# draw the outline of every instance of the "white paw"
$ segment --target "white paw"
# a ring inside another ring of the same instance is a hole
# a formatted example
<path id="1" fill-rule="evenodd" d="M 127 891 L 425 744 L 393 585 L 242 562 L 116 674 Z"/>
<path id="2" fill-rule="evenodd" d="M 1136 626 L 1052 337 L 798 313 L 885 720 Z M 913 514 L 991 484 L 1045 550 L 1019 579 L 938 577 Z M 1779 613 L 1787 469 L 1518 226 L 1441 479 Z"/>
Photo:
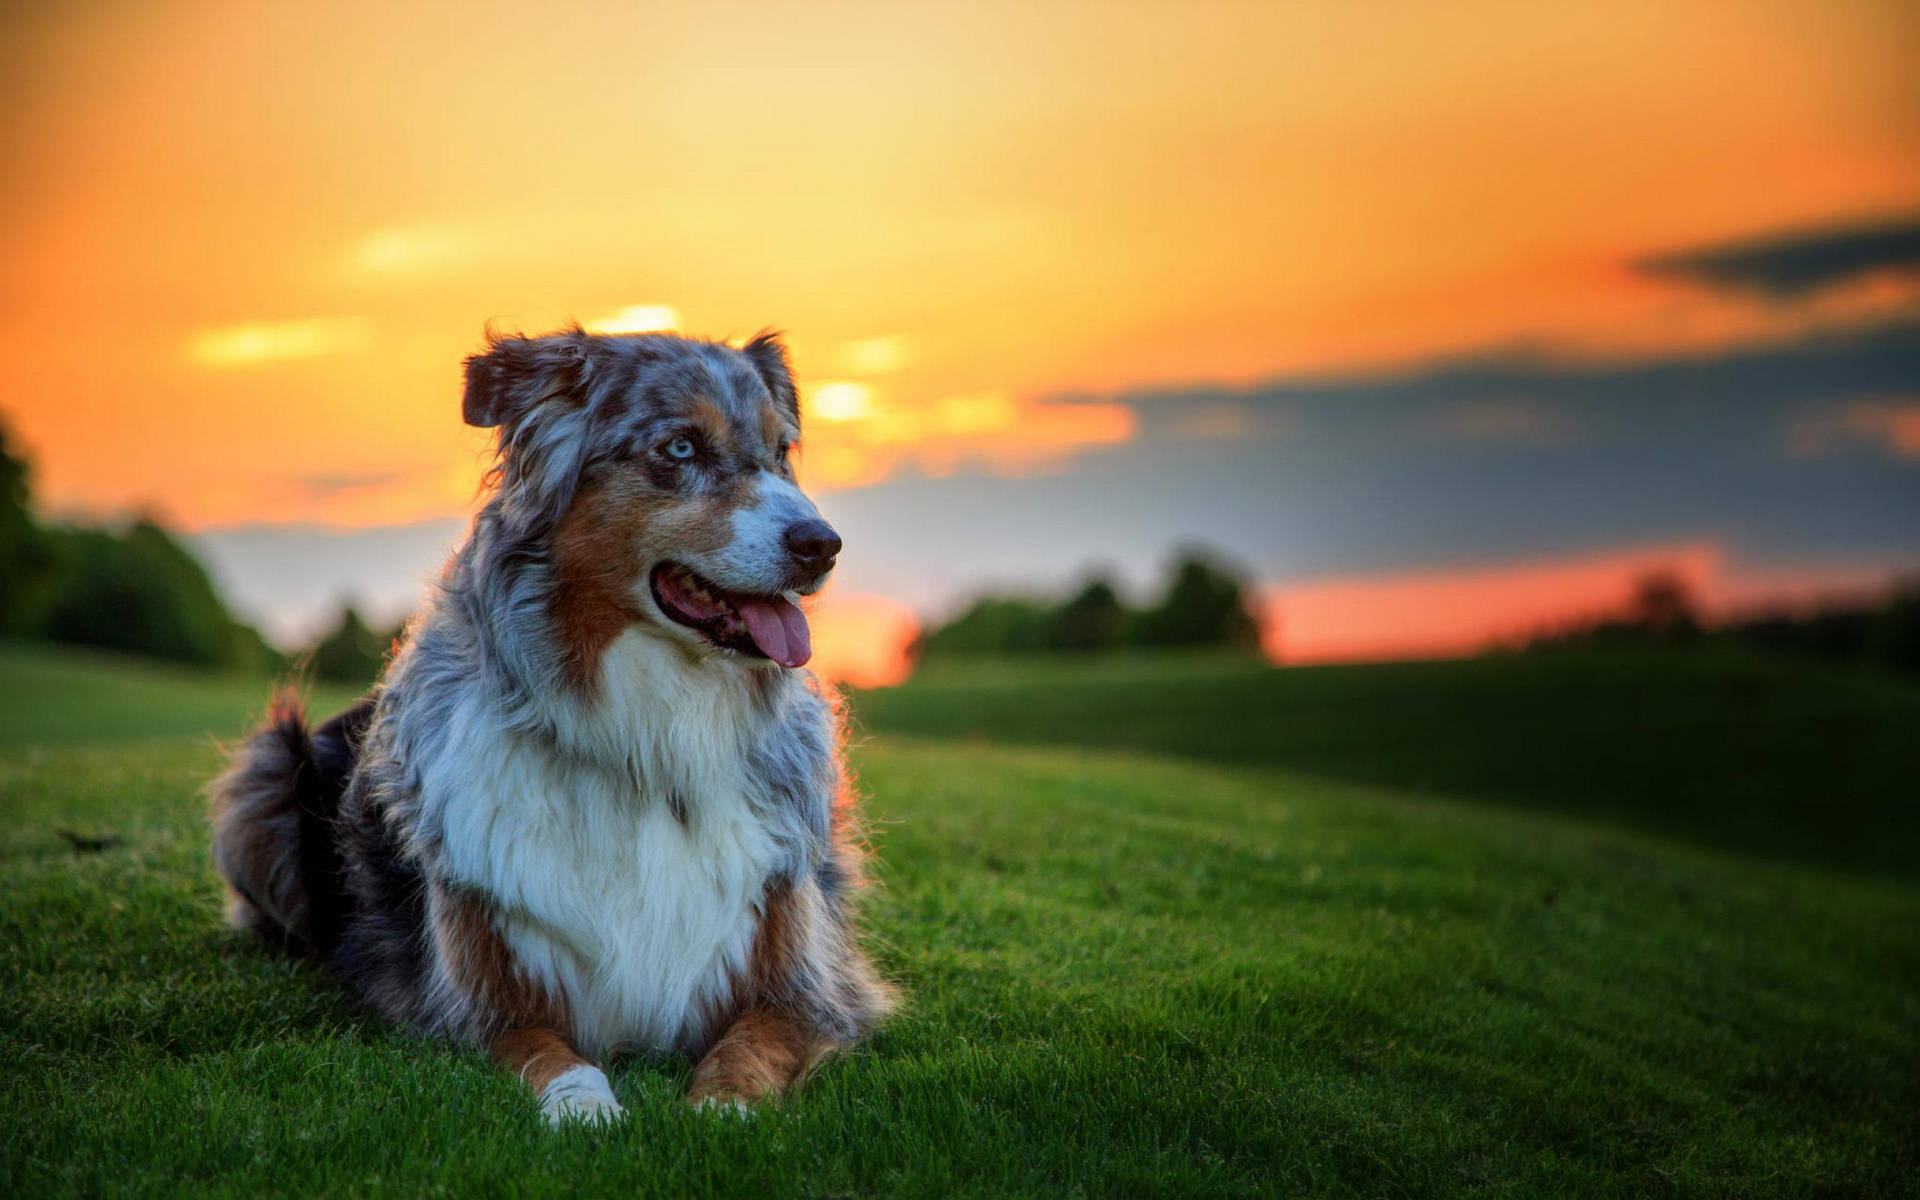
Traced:
<path id="1" fill-rule="evenodd" d="M 540 1095 L 541 1109 L 550 1126 L 557 1128 L 569 1121 L 607 1123 L 622 1117 L 625 1111 L 614 1097 L 607 1078 L 599 1068 L 589 1065 L 572 1067 L 551 1081 Z"/>
<path id="2" fill-rule="evenodd" d="M 750 1119 L 754 1114 L 754 1108 L 736 1095 L 713 1095 L 694 1102 L 693 1107 L 699 1111 L 712 1112 L 723 1116 L 741 1119 Z"/>

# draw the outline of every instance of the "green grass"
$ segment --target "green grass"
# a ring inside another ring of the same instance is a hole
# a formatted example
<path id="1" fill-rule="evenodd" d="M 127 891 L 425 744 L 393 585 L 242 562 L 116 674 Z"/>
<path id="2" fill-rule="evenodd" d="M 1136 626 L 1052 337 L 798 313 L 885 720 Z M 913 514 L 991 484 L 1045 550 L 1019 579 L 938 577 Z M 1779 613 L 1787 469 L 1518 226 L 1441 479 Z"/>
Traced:
<path id="1" fill-rule="evenodd" d="M 1614 822 L 1747 854 L 1920 879 L 1920 683 L 1872 671 L 1706 645 L 1688 648 L 1555 653 L 1454 662 L 1276 669 L 1242 659 L 1147 656 L 934 664 L 907 687 L 866 693 L 856 706 L 864 729 L 879 732 L 1148 751 L 1220 763 L 1273 766 L 1338 780 Z"/>
<path id="2" fill-rule="evenodd" d="M 0 1195 L 129 1193 L 774 1196 L 1473 1194 L 1524 1196 L 1910 1194 L 1920 1163 L 1920 888 L 1677 846 L 1636 832 L 1276 768 L 1102 750 L 1019 748 L 872 735 L 856 748 L 883 870 L 868 904 L 877 956 L 911 1000 L 872 1044 L 829 1065 L 795 1101 L 744 1120 L 688 1112 L 677 1099 L 688 1064 L 629 1060 L 613 1076 L 633 1120 L 604 1133 L 548 1134 L 519 1088 L 468 1052 L 410 1041 L 369 1019 L 327 981 L 220 929 L 195 792 L 217 759 L 204 735 L 148 739 L 127 719 L 89 741 L 87 708 L 67 709 L 65 744 L 0 748 Z M 175 681 L 182 700 L 236 724 L 247 706 L 222 708 L 226 685 Z M 61 826 L 125 838 L 104 853 L 76 854 L 51 832 Z M 22 676 L 0 655 L 0 693 Z"/>
<path id="3" fill-rule="evenodd" d="M 172 666 L 115 655 L 0 640 L 0 749 L 118 740 L 129 741 L 197 734 L 233 737 L 264 707 L 273 687 L 270 681 L 243 675 L 210 675 Z M 310 704 L 315 713 L 330 713 L 348 705 L 356 693 L 338 686 L 313 690 Z"/>

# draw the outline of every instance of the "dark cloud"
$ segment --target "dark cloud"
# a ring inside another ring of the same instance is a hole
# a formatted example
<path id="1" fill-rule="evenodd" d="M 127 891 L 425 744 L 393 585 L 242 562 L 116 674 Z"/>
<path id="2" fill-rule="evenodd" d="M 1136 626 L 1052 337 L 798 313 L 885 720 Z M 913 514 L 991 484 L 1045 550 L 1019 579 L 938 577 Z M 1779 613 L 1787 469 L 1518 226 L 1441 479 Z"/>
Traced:
<path id="1" fill-rule="evenodd" d="M 1920 320 L 1900 320 L 1854 329 L 1813 333 L 1792 341 L 1732 348 L 1723 352 L 1631 360 L 1566 360 L 1519 353 L 1484 355 L 1389 372 L 1359 372 L 1280 380 L 1244 389 L 1200 388 L 1141 391 L 1116 397 L 1139 411 L 1143 437 L 1177 438 L 1189 409 L 1216 414 L 1236 407 L 1246 414 L 1239 424 L 1326 455 L 1376 457 L 1412 449 L 1424 454 L 1473 453 L 1472 445 L 1446 445 L 1447 439 L 1508 449 L 1637 443 L 1648 449 L 1702 446 L 1722 455 L 1738 446 L 1765 455 L 1783 450 L 1785 426 L 1813 411 L 1867 397 L 1920 396 Z"/>
<path id="2" fill-rule="evenodd" d="M 1796 232 L 1648 258 L 1635 264 L 1638 270 L 1655 275 L 1674 276 L 1717 287 L 1760 293 L 1772 298 L 1790 300 L 1875 270 L 1920 265 L 1920 214 L 1848 226 Z"/>
<path id="3" fill-rule="evenodd" d="M 1167 547 L 1195 539 L 1228 549 L 1271 579 L 1527 558 L 1674 540 L 1717 540 L 1743 565 L 1920 561 L 1920 457 L 1872 431 L 1861 415 L 1920 403 L 1920 322 L 1905 322 L 1722 352 L 1631 361 L 1562 361 L 1521 354 L 1489 355 L 1411 369 L 1277 380 L 1250 388 L 1204 387 L 1107 396 L 1139 412 L 1140 436 L 1124 446 L 1079 457 L 1068 473 L 1029 479 L 971 475 L 898 481 L 826 497 L 826 507 L 849 541 L 845 584 L 853 590 L 891 590 L 924 603 L 983 581 L 1068 581 L 1086 563 L 1108 564 L 1133 581 L 1150 579 Z"/>

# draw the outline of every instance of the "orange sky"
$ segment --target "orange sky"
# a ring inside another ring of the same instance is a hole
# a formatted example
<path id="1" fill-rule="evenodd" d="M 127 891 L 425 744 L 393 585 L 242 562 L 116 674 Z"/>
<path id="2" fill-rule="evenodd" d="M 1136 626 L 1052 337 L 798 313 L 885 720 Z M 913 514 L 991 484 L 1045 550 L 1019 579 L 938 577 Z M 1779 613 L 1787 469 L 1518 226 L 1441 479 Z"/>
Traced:
<path id="1" fill-rule="evenodd" d="M 1831 568 L 1782 576 L 1736 569 L 1722 546 L 1701 542 L 1637 547 L 1624 550 L 1441 570 L 1427 569 L 1310 580 L 1267 589 L 1261 600 L 1263 647 L 1273 659 L 1291 664 L 1363 661 L 1372 659 L 1463 657 L 1498 646 L 1518 646 L 1539 635 L 1624 616 L 1640 582 L 1656 575 L 1679 581 L 1703 618 L 1713 621 L 1872 595 L 1885 582 L 1883 573 L 1869 569 Z"/>
<path id="2" fill-rule="evenodd" d="M 1920 23 L 1902 4 L 1529 4 L 566 5 L 497 10 L 415 4 L 52 6 L 0 16 L 8 168 L 0 174 L 0 350 L 8 367 L 0 407 L 35 457 L 42 503 L 63 512 L 153 508 L 188 530 L 258 521 L 374 526 L 460 512 L 470 503 L 482 439 L 457 424 L 458 365 L 487 321 L 535 332 L 574 318 L 612 328 L 662 322 L 722 337 L 783 326 L 815 398 L 807 476 L 820 489 L 860 487 L 908 470 L 1040 472 L 1137 433 L 1126 408 L 1061 406 L 1047 397 L 1174 381 L 1247 381 L 1298 367 L 1405 360 L 1482 345 L 1534 342 L 1601 354 L 1622 347 L 1708 345 L 1777 331 L 1780 313 L 1629 276 L 1620 264 L 1652 250 L 1903 208 L 1920 195 L 1920 110 L 1910 92 Z"/>

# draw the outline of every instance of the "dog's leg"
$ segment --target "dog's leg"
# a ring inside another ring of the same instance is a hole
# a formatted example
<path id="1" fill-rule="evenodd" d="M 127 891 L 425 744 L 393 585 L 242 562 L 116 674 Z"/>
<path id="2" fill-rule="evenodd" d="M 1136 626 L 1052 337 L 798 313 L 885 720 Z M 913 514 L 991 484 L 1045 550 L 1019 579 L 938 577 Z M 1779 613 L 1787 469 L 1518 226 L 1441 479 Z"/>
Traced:
<path id="1" fill-rule="evenodd" d="M 695 1068 L 686 1099 L 699 1106 L 732 1104 L 738 1106 L 764 1099 L 778 1098 L 800 1080 L 833 1046 L 797 1017 L 769 1009 L 754 1009 L 738 1018 Z"/>
<path id="2" fill-rule="evenodd" d="M 583 1058 L 566 1039 L 552 1030 L 534 1027 L 509 1029 L 495 1037 L 489 1045 L 490 1058 L 518 1076 L 536 1094 L 547 1122 L 556 1127 L 570 1119 L 609 1121 L 625 1113 L 612 1093 L 608 1080 L 600 1068 Z"/>

